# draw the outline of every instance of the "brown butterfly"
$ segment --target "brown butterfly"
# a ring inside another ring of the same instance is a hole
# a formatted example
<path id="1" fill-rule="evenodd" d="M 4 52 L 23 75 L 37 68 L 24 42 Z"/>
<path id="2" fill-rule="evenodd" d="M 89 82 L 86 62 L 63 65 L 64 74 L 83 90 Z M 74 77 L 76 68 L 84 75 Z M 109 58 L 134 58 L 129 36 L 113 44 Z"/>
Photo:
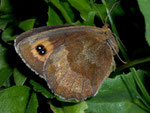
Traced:
<path id="1" fill-rule="evenodd" d="M 102 28 L 93 27 L 89 26 L 83 26 L 61 25 L 57 25 L 55 26 L 49 26 L 37 28 L 26 32 L 17 37 L 14 45 L 17 52 L 22 59 L 29 68 L 38 74 L 45 79 L 49 87 L 53 93 L 62 98 L 70 100 L 82 101 L 88 97 L 96 95 L 102 83 L 110 74 L 114 65 L 115 65 L 114 58 L 114 53 L 118 52 L 118 47 L 110 29 L 106 25 Z"/>

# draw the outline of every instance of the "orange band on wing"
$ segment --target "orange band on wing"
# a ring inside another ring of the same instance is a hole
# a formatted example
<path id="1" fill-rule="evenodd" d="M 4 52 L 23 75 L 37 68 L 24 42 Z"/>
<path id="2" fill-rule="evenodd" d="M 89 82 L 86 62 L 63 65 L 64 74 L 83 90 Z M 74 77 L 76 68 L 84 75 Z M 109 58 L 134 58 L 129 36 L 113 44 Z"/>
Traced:
<path id="1" fill-rule="evenodd" d="M 38 58 L 40 61 L 44 62 L 48 55 L 50 55 L 54 50 L 54 45 L 47 39 L 49 38 L 45 38 L 38 40 L 33 43 L 32 44 L 31 48 L 32 48 L 31 52 L 32 52 L 34 57 Z M 43 45 L 44 46 L 46 50 L 46 54 L 42 55 L 40 55 L 36 49 L 36 47 L 39 45 Z"/>

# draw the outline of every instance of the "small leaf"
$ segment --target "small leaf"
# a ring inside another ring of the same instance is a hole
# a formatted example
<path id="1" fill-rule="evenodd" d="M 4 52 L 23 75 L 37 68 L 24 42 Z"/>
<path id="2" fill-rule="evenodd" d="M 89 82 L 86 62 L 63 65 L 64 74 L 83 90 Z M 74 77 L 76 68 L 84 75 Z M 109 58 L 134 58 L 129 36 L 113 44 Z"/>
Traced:
<path id="1" fill-rule="evenodd" d="M 37 97 L 36 93 L 32 93 L 31 97 L 29 101 L 29 103 L 27 107 L 27 109 L 25 113 L 37 113 L 38 103 Z"/>
<path id="2" fill-rule="evenodd" d="M 63 0 L 65 1 L 60 1 L 60 3 L 64 8 L 69 15 L 70 18 L 73 22 L 75 19 L 75 12 L 73 12 L 73 9 L 67 0 Z"/>
<path id="3" fill-rule="evenodd" d="M 1 15 L 0 17 L 0 30 L 4 30 L 9 22 L 11 22 L 15 19 L 13 17 L 7 18 L 1 18 Z"/>
<path id="4" fill-rule="evenodd" d="M 12 70 L 7 61 L 7 59 L 6 54 L 7 50 L 1 43 L 0 46 L 0 86 L 2 86 L 9 78 L 12 74 Z"/>
<path id="5" fill-rule="evenodd" d="M 101 20 L 105 21 L 105 19 L 107 15 L 105 6 L 102 4 L 98 4 L 94 3 L 95 6 L 94 9 L 96 13 L 96 17 L 97 16 L 101 18 Z M 96 8 L 95 9 L 95 7 L 96 7 Z"/>
<path id="6" fill-rule="evenodd" d="M 19 71 L 16 67 L 13 71 L 13 75 L 15 84 L 18 86 L 20 85 L 21 86 L 24 84 L 27 78 L 26 76 L 25 76 L 20 72 Z"/>
<path id="7" fill-rule="evenodd" d="M 59 0 L 53 0 L 49 1 L 46 1 L 52 3 L 59 11 L 67 23 L 71 24 L 72 22 L 72 21 L 68 13 L 65 8 L 64 8 L 62 4 L 61 5 Z"/>
<path id="8" fill-rule="evenodd" d="M 25 86 L 13 86 L 13 87 L 5 89 L 0 91 L 0 113 L 25 113 L 26 106 L 28 102 L 30 88 Z"/>
<path id="9" fill-rule="evenodd" d="M 56 11 L 50 6 L 48 8 L 48 18 L 47 25 L 58 25 L 63 24 L 63 21 L 62 20 Z"/>
<path id="10" fill-rule="evenodd" d="M 149 9 L 150 4 L 150 0 L 137 0 L 139 5 L 139 7 L 144 17 L 145 21 L 145 27 L 146 25 L 145 31 L 146 29 L 145 34 L 146 40 L 150 47 L 150 31 L 149 33 L 150 29 L 150 14 L 148 9 Z"/>
<path id="11" fill-rule="evenodd" d="M 30 84 L 34 86 L 33 87 L 34 91 L 42 93 L 42 96 L 43 94 L 46 98 L 50 98 L 53 97 L 53 94 L 41 85 L 38 83 L 32 80 L 30 80 Z"/>
<path id="12" fill-rule="evenodd" d="M 86 103 L 87 102 L 82 101 L 84 102 L 76 103 L 78 104 L 66 103 L 65 102 L 63 103 L 62 101 L 61 106 L 56 106 L 52 104 L 54 103 L 50 102 L 49 103 L 51 108 L 54 113 L 86 113 L 83 111 L 86 111 L 84 110 L 88 108 L 88 107 Z"/>
<path id="13" fill-rule="evenodd" d="M 56 99 L 59 101 L 64 102 L 75 103 L 79 103 L 75 100 L 67 100 L 62 98 L 58 96 L 56 96 Z"/>
<path id="14" fill-rule="evenodd" d="M 0 30 L 4 30 L 8 23 L 12 22 L 13 20 L 14 22 L 14 18 L 12 14 L 11 15 L 12 10 L 12 6 L 11 5 L 10 0 L 0 0 Z"/>
<path id="15" fill-rule="evenodd" d="M 88 17 L 89 11 L 93 10 L 92 9 L 90 5 L 90 2 L 86 0 L 68 0 L 68 1 L 75 9 L 79 11 L 81 16 L 84 21 L 86 21 Z"/>
<path id="16" fill-rule="evenodd" d="M 3 85 L 5 88 L 11 87 L 11 82 L 10 78 L 6 80 Z"/>
<path id="17" fill-rule="evenodd" d="M 0 12 L 7 13 L 11 12 L 12 11 L 12 7 L 10 3 L 10 0 L 1 0 L 0 3 Z"/>
<path id="18" fill-rule="evenodd" d="M 21 22 L 20 21 L 19 28 L 20 28 L 25 31 L 33 29 L 33 27 L 35 23 L 35 19 L 28 19 L 26 20 L 25 20 Z"/>
<path id="19" fill-rule="evenodd" d="M 86 21 L 84 21 L 84 25 L 87 25 L 94 26 L 94 19 L 96 12 L 94 11 L 90 11 L 89 13 Z"/>
<path id="20" fill-rule="evenodd" d="M 3 31 L 2 36 L 2 40 L 7 43 L 9 44 L 9 41 L 12 41 L 12 35 L 14 31 L 14 28 L 13 27 L 9 27 Z"/>

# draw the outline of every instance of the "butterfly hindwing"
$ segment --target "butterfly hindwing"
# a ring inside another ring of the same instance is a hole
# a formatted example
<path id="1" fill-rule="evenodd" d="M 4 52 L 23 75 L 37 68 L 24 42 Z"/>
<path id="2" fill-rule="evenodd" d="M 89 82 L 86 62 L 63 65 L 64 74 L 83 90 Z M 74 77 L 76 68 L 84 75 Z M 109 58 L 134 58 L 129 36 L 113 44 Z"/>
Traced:
<path id="1" fill-rule="evenodd" d="M 112 66 L 114 65 L 113 53 L 112 51 L 107 44 L 107 42 L 100 38 L 104 36 L 102 34 L 92 33 L 92 31 L 85 32 L 75 31 L 77 32 L 72 32 L 70 36 L 69 34 L 65 39 L 64 43 L 55 50 L 52 54 L 48 56 L 47 60 L 44 65 L 43 72 L 49 86 L 56 95 L 58 95 L 63 98 L 68 99 L 74 99 L 78 101 L 84 100 L 86 98 L 92 96 L 96 94 L 103 80 L 108 77 L 108 76 L 112 70 Z"/>

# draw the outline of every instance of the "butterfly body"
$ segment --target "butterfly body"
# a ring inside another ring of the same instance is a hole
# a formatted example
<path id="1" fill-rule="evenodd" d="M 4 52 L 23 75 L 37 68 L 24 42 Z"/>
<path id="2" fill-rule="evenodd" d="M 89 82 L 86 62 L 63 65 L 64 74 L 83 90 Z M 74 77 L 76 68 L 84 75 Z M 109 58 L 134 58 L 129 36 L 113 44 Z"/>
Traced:
<path id="1" fill-rule="evenodd" d="M 108 28 L 100 28 L 88 26 L 73 26 L 67 25 L 65 26 L 53 26 L 43 27 L 31 30 L 24 33 L 18 37 L 15 41 L 15 48 L 17 52 L 23 60 L 27 65 L 29 67 L 43 78 L 45 79 L 48 85 L 53 92 L 60 97 L 67 99 L 74 99 L 78 101 L 82 101 L 88 97 L 96 95 L 99 88 L 102 83 L 110 74 L 114 65 L 115 65 L 114 59 L 114 55 L 113 51 L 110 47 L 108 41 L 110 39 L 113 44 L 115 49 L 118 51 L 118 47 L 111 32 Z"/>

